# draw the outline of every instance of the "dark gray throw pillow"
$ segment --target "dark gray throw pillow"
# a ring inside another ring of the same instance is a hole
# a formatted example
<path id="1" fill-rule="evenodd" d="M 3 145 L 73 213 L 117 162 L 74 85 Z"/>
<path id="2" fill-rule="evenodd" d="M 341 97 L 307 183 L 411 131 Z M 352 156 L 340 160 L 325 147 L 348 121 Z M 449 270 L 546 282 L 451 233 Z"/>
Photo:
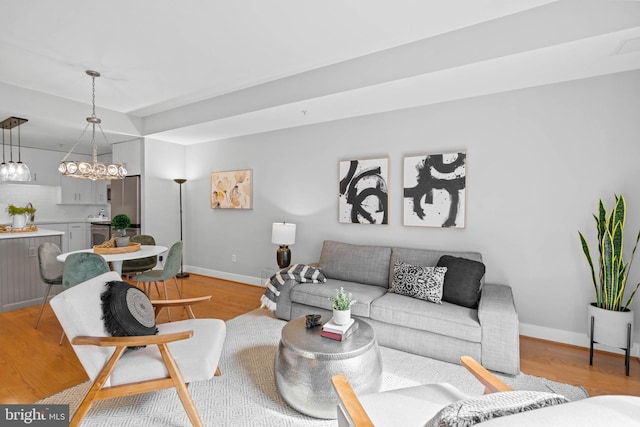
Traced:
<path id="1" fill-rule="evenodd" d="M 158 333 L 156 326 L 154 309 L 147 295 L 140 289 L 124 281 L 111 281 L 107 283 L 107 288 L 101 295 L 103 318 L 107 332 L 112 336 L 135 336 L 154 335 Z"/>
<path id="2" fill-rule="evenodd" d="M 444 280 L 443 293 L 442 300 L 447 302 L 466 307 L 473 308 L 477 307 L 480 295 L 481 280 L 485 273 L 485 265 L 481 262 L 475 261 L 468 259 L 447 255 L 443 255 L 437 263 L 437 267 L 446 267 L 447 269 Z"/>

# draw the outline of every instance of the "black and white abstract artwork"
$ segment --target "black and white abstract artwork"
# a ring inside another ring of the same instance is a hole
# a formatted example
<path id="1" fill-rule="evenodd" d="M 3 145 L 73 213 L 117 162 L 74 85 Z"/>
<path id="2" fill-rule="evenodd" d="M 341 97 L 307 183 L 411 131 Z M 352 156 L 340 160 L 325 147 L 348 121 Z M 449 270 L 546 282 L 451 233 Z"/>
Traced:
<path id="1" fill-rule="evenodd" d="M 405 226 L 422 226 L 456 228 L 465 228 L 466 170 L 466 152 L 457 153 L 436 154 L 408 157 L 404 157 L 403 184 L 403 222 Z"/>
<path id="2" fill-rule="evenodd" d="M 388 224 L 388 189 L 389 161 L 387 157 L 380 159 L 354 160 L 339 162 L 339 223 Z"/>

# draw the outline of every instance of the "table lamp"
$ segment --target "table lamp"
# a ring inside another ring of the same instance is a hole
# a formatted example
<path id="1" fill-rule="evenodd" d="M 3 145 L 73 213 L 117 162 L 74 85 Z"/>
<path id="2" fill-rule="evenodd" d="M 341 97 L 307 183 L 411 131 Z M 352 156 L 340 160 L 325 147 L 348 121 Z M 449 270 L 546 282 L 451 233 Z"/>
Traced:
<path id="1" fill-rule="evenodd" d="M 291 261 L 291 252 L 287 245 L 293 245 L 295 242 L 296 225 L 291 223 L 281 222 L 283 223 L 273 223 L 272 228 L 272 243 L 279 245 L 276 255 L 277 264 L 281 269 L 289 266 Z"/>

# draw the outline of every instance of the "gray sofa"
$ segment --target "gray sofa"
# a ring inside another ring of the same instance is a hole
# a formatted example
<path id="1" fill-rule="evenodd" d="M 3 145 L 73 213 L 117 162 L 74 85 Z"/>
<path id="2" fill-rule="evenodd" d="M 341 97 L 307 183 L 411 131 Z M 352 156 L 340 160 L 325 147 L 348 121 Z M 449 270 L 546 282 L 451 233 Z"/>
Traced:
<path id="1" fill-rule="evenodd" d="M 335 290 L 341 287 L 352 294 L 357 301 L 352 308 L 352 315 L 365 320 L 373 327 L 380 345 L 458 364 L 461 356 L 470 355 L 488 369 L 514 375 L 519 373 L 519 322 L 510 286 L 481 283 L 480 297 L 476 309 L 445 302 L 438 304 L 389 292 L 395 261 L 422 266 L 436 266 L 443 254 L 482 262 L 481 254 L 473 252 L 452 252 L 379 246 L 361 246 L 332 241 L 324 241 L 319 264 L 327 279 L 326 284 L 300 283 L 288 279 L 281 288 L 276 310 L 276 317 L 286 320 L 317 312 L 327 319 L 331 317 L 331 303 L 328 298 L 335 295 Z"/>

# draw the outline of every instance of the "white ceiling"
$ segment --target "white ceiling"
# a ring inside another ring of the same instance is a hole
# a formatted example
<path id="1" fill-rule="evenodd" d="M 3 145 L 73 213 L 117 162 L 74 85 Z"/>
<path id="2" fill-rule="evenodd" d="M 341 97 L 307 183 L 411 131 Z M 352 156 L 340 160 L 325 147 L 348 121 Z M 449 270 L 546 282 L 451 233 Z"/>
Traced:
<path id="1" fill-rule="evenodd" d="M 252 0 L 150 0 L 94 2 L 83 0 L 32 0 L 5 2 L 2 7 L 4 19 L 0 31 L 0 120 L 12 115 L 30 119 L 22 128 L 22 145 L 66 151 L 77 140 L 91 111 L 91 80 L 83 71 L 93 69 L 103 73 L 96 81 L 97 112 L 112 144 L 142 135 L 183 144 L 189 144 L 434 103 L 640 68 L 640 55 L 636 47 L 640 38 L 640 3 L 636 1 L 582 0 L 565 1 L 533 0 L 451 0 L 447 1 L 407 0 L 352 0 L 348 1 Z M 89 144 L 78 150 L 88 152 Z"/>

